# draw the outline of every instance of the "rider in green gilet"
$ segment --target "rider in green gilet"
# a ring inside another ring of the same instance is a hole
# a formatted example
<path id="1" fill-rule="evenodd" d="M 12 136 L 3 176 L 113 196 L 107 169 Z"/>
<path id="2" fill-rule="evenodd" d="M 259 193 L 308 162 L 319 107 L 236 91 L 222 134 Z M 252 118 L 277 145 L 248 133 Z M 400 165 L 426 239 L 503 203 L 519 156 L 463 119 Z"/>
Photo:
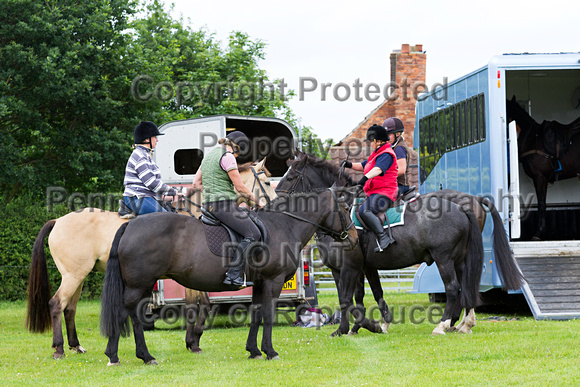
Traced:
<path id="1" fill-rule="evenodd" d="M 224 283 L 240 287 L 253 285 L 253 283 L 245 280 L 244 276 L 245 262 L 248 248 L 261 236 L 259 229 L 249 217 L 248 213 L 235 205 L 239 194 L 247 197 L 253 202 L 258 203 L 250 190 L 243 183 L 238 170 L 236 159 L 241 152 L 246 152 L 249 148 L 249 140 L 245 134 L 239 131 L 234 131 L 225 138 L 219 140 L 220 147 L 214 148 L 204 158 L 193 182 L 193 189 L 202 189 L 203 197 L 202 202 L 204 209 L 212 213 L 215 217 L 235 231 L 244 237 L 236 250 L 235 256 L 228 269 Z"/>

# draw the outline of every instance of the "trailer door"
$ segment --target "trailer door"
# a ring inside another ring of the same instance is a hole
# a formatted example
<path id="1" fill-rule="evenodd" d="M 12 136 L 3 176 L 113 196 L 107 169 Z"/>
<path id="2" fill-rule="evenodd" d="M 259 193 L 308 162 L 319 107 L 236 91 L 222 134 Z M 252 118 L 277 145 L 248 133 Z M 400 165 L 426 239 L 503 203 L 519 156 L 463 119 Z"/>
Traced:
<path id="1" fill-rule="evenodd" d="M 509 177 L 510 175 L 509 190 L 510 199 L 509 201 L 510 209 L 509 207 L 510 215 L 510 237 L 513 239 L 519 239 L 521 234 L 520 221 L 520 203 L 519 180 L 519 169 L 518 150 L 517 137 L 516 122 L 512 121 L 508 126 Z"/>

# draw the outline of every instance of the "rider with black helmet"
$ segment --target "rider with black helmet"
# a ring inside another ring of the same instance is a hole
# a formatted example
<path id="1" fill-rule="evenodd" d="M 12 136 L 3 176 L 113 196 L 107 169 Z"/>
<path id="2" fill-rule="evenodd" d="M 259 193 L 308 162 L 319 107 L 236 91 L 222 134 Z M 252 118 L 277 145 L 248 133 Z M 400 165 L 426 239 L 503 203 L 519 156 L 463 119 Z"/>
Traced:
<path id="1" fill-rule="evenodd" d="M 387 130 L 389 141 L 396 156 L 398 168 L 398 175 L 397 179 L 400 196 L 409 190 L 409 176 L 410 152 L 402 134 L 404 131 L 404 126 L 401 120 L 395 117 L 389 117 L 384 121 L 382 126 Z"/>
<path id="2" fill-rule="evenodd" d="M 374 149 L 367 161 L 352 163 L 344 160 L 341 165 L 365 173 L 358 183 L 362 187 L 368 198 L 359 207 L 359 214 L 361 218 L 376 236 L 378 246 L 374 252 L 380 252 L 394 242 L 389 228 L 387 233 L 384 229 L 383 225 L 377 215 L 384 212 L 395 202 L 398 193 L 397 174 L 398 169 L 395 154 L 391 147 L 386 129 L 382 126 L 375 124 L 367 130 L 366 140 L 371 142 Z"/>
<path id="3" fill-rule="evenodd" d="M 134 141 L 135 147 L 127 163 L 125 171 L 123 201 L 125 205 L 137 215 L 145 214 L 155 212 L 166 212 L 159 202 L 163 195 L 175 196 L 179 194 L 174 188 L 170 187 L 162 182 L 159 168 L 153 160 L 151 156 L 158 141 L 157 136 L 163 135 L 154 123 L 149 121 L 142 121 L 136 127 L 134 131 Z M 125 213 L 125 217 L 131 216 Z"/>
<path id="4" fill-rule="evenodd" d="M 193 189 L 202 189 L 203 198 L 202 203 L 204 208 L 243 237 L 237 249 L 233 260 L 226 274 L 224 283 L 241 287 L 254 285 L 244 279 L 245 260 L 248 248 L 261 237 L 261 233 L 246 211 L 239 208 L 236 204 L 238 197 L 238 193 L 249 198 L 253 202 L 257 203 L 256 199 L 249 188 L 244 185 L 239 173 L 236 159 L 240 153 L 245 154 L 249 149 L 249 139 L 242 131 L 234 131 L 218 141 L 221 146 L 213 149 L 205 156 L 198 171 L 195 176 L 193 183 Z"/>

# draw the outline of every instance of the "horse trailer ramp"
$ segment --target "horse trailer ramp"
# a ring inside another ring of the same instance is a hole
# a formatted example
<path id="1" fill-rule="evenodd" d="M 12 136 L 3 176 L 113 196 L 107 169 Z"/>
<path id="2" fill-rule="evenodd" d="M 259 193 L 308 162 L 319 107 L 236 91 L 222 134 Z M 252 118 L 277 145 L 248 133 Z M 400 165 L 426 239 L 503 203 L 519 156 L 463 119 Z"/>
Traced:
<path id="1" fill-rule="evenodd" d="M 541 242 L 511 242 L 515 258 L 527 281 L 522 288 L 525 297 L 536 320 L 548 319 L 561 320 L 580 318 L 580 241 L 543 241 Z"/>

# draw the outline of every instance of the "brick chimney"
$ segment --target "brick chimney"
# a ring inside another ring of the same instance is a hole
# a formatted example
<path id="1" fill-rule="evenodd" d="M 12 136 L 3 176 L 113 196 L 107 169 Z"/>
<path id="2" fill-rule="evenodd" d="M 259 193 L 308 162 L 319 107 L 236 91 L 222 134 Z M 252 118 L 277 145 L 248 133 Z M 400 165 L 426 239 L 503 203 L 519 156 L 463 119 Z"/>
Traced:
<path id="1" fill-rule="evenodd" d="M 400 51 L 395 49 L 390 56 L 391 67 L 390 71 L 391 77 L 390 81 L 398 86 L 397 93 L 400 97 L 392 103 L 395 109 L 395 115 L 403 121 L 405 128 L 404 134 L 408 145 L 412 147 L 413 135 L 415 120 L 415 107 L 416 101 L 414 97 L 414 91 L 420 91 L 423 89 L 416 86 L 420 83 L 424 84 L 426 79 L 426 55 L 422 50 L 422 45 L 418 44 L 414 46 L 407 44 L 403 44 Z"/>

